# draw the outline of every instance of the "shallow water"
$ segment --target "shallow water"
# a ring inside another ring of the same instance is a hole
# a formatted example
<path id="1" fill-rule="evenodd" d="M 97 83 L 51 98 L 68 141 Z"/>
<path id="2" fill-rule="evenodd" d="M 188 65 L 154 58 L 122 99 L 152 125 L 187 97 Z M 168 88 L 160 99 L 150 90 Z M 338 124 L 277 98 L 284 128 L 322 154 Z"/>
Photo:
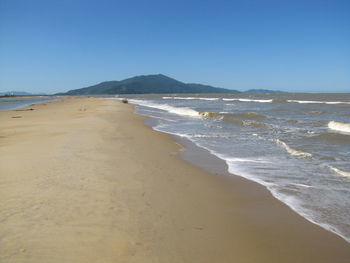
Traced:
<path id="1" fill-rule="evenodd" d="M 350 243 L 350 94 L 306 94 L 222 95 L 202 96 L 169 96 L 141 97 L 129 99 L 129 102 L 137 105 L 137 113 L 154 118 L 154 129 L 186 138 L 227 162 L 229 173 L 236 174 L 257 182 L 267 187 L 275 197 L 309 220 L 341 236 Z"/>
<path id="2" fill-rule="evenodd" d="M 28 106 L 34 104 L 56 100 L 59 99 L 55 97 L 51 97 L 43 96 L 45 97 L 38 96 L 36 97 L 6 97 L 0 98 L 0 110 L 9 110 L 16 109 Z"/>

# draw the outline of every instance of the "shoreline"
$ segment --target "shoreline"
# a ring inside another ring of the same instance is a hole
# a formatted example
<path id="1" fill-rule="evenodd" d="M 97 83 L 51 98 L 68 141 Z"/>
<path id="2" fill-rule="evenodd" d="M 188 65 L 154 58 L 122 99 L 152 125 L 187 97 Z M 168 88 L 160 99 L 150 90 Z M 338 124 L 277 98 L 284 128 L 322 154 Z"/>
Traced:
<path id="1" fill-rule="evenodd" d="M 334 234 L 342 239 L 346 242 L 350 244 L 350 242 L 344 236 L 333 230 L 328 225 L 328 227 L 316 222 L 301 214 L 293 207 L 278 198 L 273 192 L 268 189 L 268 187 L 252 179 L 247 178 L 244 176 L 237 174 L 230 173 L 228 170 L 228 166 L 226 162 L 212 153 L 208 150 L 197 145 L 193 142 L 185 138 L 175 135 L 171 135 L 174 139 L 182 145 L 184 149 L 180 153 L 181 158 L 195 166 L 200 168 L 205 171 L 215 175 L 223 177 L 224 180 L 232 181 L 233 184 L 235 180 L 230 179 L 233 177 L 239 177 L 251 183 L 251 182 L 260 186 L 266 189 L 272 197 L 286 206 L 300 217 L 330 233 Z M 199 156 L 195 155 L 199 153 Z"/>
<path id="2" fill-rule="evenodd" d="M 350 258 L 350 245 L 346 241 L 301 217 L 277 199 L 263 186 L 238 176 L 218 176 L 188 163 L 181 158 L 180 147 L 170 135 L 155 131 L 144 123 L 145 118 L 134 113 L 133 107 L 114 100 L 98 98 L 67 98 L 62 100 L 49 102 L 44 105 L 37 104 L 34 111 L 22 112 L 23 118 L 13 120 L 11 111 L 0 112 L 2 134 L 0 134 L 1 167 L 4 177 L 0 179 L 0 189 L 3 201 L 0 207 L 0 216 L 3 223 L 0 232 L 3 237 L 3 244 L 0 249 L 0 261 L 7 262 L 112 262 L 119 259 L 125 262 L 316 262 L 348 262 Z"/>
<path id="3" fill-rule="evenodd" d="M 273 186 L 275 184 L 268 180 L 266 181 L 253 173 L 247 172 L 243 169 L 238 168 L 228 161 L 231 160 L 224 154 L 218 150 L 212 150 L 216 148 L 202 145 L 206 145 L 202 140 L 202 144 L 195 140 L 191 140 L 192 136 L 183 131 L 177 132 L 175 127 L 163 129 L 158 127 L 158 118 L 147 114 L 148 110 L 142 111 L 143 107 L 148 107 L 146 102 L 145 105 L 135 102 L 136 113 L 151 119 L 146 121 L 147 125 L 153 129 L 171 135 L 174 139 L 182 144 L 190 147 L 189 152 L 197 152 L 197 155 L 209 154 L 213 157 L 206 158 L 207 160 L 200 160 L 195 153 L 185 153 L 184 159 L 197 166 L 203 168 L 206 172 L 216 173 L 216 169 L 221 173 L 235 176 L 239 176 L 263 186 L 271 193 L 273 197 L 289 207 L 292 210 L 310 222 L 321 227 L 327 231 L 333 233 L 350 243 L 350 239 L 348 236 L 348 228 L 347 228 L 340 224 L 339 218 L 332 218 L 336 220 L 328 222 L 322 221 L 327 213 L 324 213 L 321 217 L 317 212 L 322 210 L 313 209 L 305 209 L 310 205 L 307 202 L 303 203 L 304 200 L 297 200 L 297 195 L 293 196 L 284 194 Z M 339 176 L 339 170 L 335 169 L 331 166 L 326 165 L 334 172 L 335 171 Z M 300 184 L 300 186 L 311 187 L 317 188 L 317 184 L 313 186 Z M 214 170 L 207 164 L 208 160 L 214 167 Z M 342 208 L 345 210 L 338 209 L 338 211 L 346 211 L 345 207 Z M 191 105 L 186 107 L 193 109 Z M 217 161 L 212 162 L 210 161 L 217 159 Z M 259 175 L 259 170 L 255 172 Z M 343 217 L 345 223 L 347 219 Z M 283 142 L 284 146 L 289 147 Z M 294 153 L 290 155 L 294 157 Z M 226 166 L 226 170 L 222 168 Z M 182 113 L 177 114 L 182 116 Z M 280 172 L 283 174 L 284 170 Z M 347 175 L 340 174 L 340 175 L 345 176 Z M 149 109 L 153 107 L 151 105 Z M 295 185 L 299 185 L 296 182 Z M 320 206 L 320 209 L 324 208 Z"/>
<path id="4" fill-rule="evenodd" d="M 0 112 L 3 111 L 20 110 L 23 108 L 29 107 L 29 106 L 57 100 L 62 99 L 62 96 L 48 95 L 46 96 L 40 95 L 36 96 L 18 96 L 0 97 Z M 22 102 L 17 102 L 20 101 Z"/>
<path id="5" fill-rule="evenodd" d="M 156 119 L 143 114 L 139 113 L 135 109 L 135 114 L 146 117 L 145 122 L 147 126 L 156 131 L 170 135 L 173 139 L 177 141 L 184 148 L 180 154 L 181 158 L 190 163 L 202 169 L 207 172 L 218 175 L 223 175 L 226 177 L 237 176 L 243 178 L 248 181 L 252 182 L 264 187 L 271 195 L 275 199 L 285 205 L 299 216 L 311 223 L 320 227 L 325 230 L 334 234 L 341 238 L 346 242 L 350 244 L 350 240 L 343 235 L 339 230 L 334 228 L 330 225 L 322 223 L 319 223 L 312 219 L 309 214 L 305 214 L 296 207 L 286 201 L 272 190 L 265 184 L 253 177 L 252 176 L 248 177 L 235 173 L 230 172 L 227 162 L 215 153 L 212 152 L 204 147 L 198 145 L 194 142 L 187 138 L 173 133 L 168 133 L 164 131 L 158 130 L 153 128 L 156 123 Z M 135 108 L 139 105 L 137 104 L 133 104 Z"/>

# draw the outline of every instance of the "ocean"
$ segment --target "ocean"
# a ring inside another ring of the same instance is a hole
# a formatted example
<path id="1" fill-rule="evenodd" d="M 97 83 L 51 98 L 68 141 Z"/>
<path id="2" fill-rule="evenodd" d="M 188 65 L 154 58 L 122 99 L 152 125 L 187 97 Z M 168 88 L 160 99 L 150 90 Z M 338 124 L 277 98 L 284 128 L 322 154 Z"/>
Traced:
<path id="1" fill-rule="evenodd" d="M 254 95 L 244 94 L 221 94 L 219 95 L 200 95 L 134 96 L 128 98 L 129 102 L 136 105 L 136 113 L 151 117 L 153 129 L 185 138 L 228 163 L 228 173 L 244 177 L 265 186 L 275 197 L 308 220 L 342 237 L 350 243 L 350 94 L 258 94 Z"/>

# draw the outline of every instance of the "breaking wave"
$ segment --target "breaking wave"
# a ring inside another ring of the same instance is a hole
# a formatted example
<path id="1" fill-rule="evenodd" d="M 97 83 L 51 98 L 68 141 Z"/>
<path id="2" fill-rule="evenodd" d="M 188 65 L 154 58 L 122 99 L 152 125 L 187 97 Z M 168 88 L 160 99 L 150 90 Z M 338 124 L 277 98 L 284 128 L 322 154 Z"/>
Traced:
<path id="1" fill-rule="evenodd" d="M 231 101 L 250 102 L 270 103 L 290 103 L 309 104 L 327 104 L 331 105 L 342 104 L 350 104 L 350 102 L 348 101 L 316 101 L 298 100 L 294 100 L 274 99 L 255 99 L 235 98 L 224 98 L 221 100 L 226 101 Z"/>
<path id="2" fill-rule="evenodd" d="M 350 133 L 350 123 L 346 123 L 333 121 L 330 121 L 328 124 L 328 128 L 332 129 L 333 130 L 339 131 L 341 132 Z"/>
<path id="3" fill-rule="evenodd" d="M 154 108 L 169 112 L 170 113 L 191 117 L 198 118 L 200 117 L 200 113 L 190 108 L 184 107 L 175 107 L 165 104 L 158 104 L 150 102 L 148 102 L 140 100 L 136 100 L 132 99 L 133 100 L 129 100 L 130 103 L 135 104 L 142 106 Z"/>
<path id="4" fill-rule="evenodd" d="M 337 168 L 330 166 L 328 166 L 330 170 L 336 173 L 345 177 L 349 177 L 350 179 L 350 172 L 348 171 L 341 170 Z"/>
<path id="5" fill-rule="evenodd" d="M 225 121 L 233 123 L 237 125 L 246 126 L 258 127 L 263 128 L 268 128 L 267 124 L 260 122 L 249 120 L 245 120 L 235 119 L 231 116 L 239 116 L 251 118 L 265 118 L 265 115 L 252 112 L 232 114 L 228 114 L 228 115 L 216 112 L 199 112 L 193 109 L 186 107 L 177 107 L 171 106 L 167 104 L 160 104 L 154 103 L 147 101 L 134 99 L 130 99 L 129 102 L 135 104 L 146 107 L 153 108 L 169 112 L 175 114 L 189 117 L 198 118 L 220 118 Z"/>
<path id="6" fill-rule="evenodd" d="M 173 97 L 167 96 L 169 97 L 162 97 L 162 99 L 170 99 L 185 100 L 200 100 L 215 101 L 221 99 L 219 98 L 214 98 L 198 97 Z"/>
<path id="7" fill-rule="evenodd" d="M 350 102 L 338 101 L 312 101 L 296 100 L 287 100 L 287 102 L 303 104 L 350 104 Z"/>
<path id="8" fill-rule="evenodd" d="M 295 149 L 289 146 L 284 142 L 281 140 L 277 139 L 273 140 L 279 145 L 280 145 L 287 150 L 287 152 L 294 156 L 308 158 L 312 157 L 312 154 L 310 153 L 304 152 L 300 150 Z"/>
<path id="9" fill-rule="evenodd" d="M 255 102 L 266 103 L 273 102 L 273 100 L 271 99 L 252 99 L 236 98 L 223 98 L 224 101 L 233 101 L 248 102 Z"/>

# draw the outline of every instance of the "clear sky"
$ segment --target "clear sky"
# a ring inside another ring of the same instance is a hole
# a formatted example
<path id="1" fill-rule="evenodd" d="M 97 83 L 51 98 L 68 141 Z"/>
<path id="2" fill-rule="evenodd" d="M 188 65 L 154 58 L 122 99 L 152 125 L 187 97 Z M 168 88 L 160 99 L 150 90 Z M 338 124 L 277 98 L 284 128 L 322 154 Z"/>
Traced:
<path id="1" fill-rule="evenodd" d="M 276 89 L 294 92 L 350 92 L 350 1 L 327 0 L 234 0 L 230 1 L 214 0 L 210 1 L 178 0 L 131 0 L 119 1 L 95 0 L 0 0 L 0 91 L 16 90 L 20 91 L 53 93 L 87 86 L 108 80 L 119 80 L 137 75 L 161 73 L 185 82 L 194 82 L 226 88 L 242 90 L 255 88 Z"/>

